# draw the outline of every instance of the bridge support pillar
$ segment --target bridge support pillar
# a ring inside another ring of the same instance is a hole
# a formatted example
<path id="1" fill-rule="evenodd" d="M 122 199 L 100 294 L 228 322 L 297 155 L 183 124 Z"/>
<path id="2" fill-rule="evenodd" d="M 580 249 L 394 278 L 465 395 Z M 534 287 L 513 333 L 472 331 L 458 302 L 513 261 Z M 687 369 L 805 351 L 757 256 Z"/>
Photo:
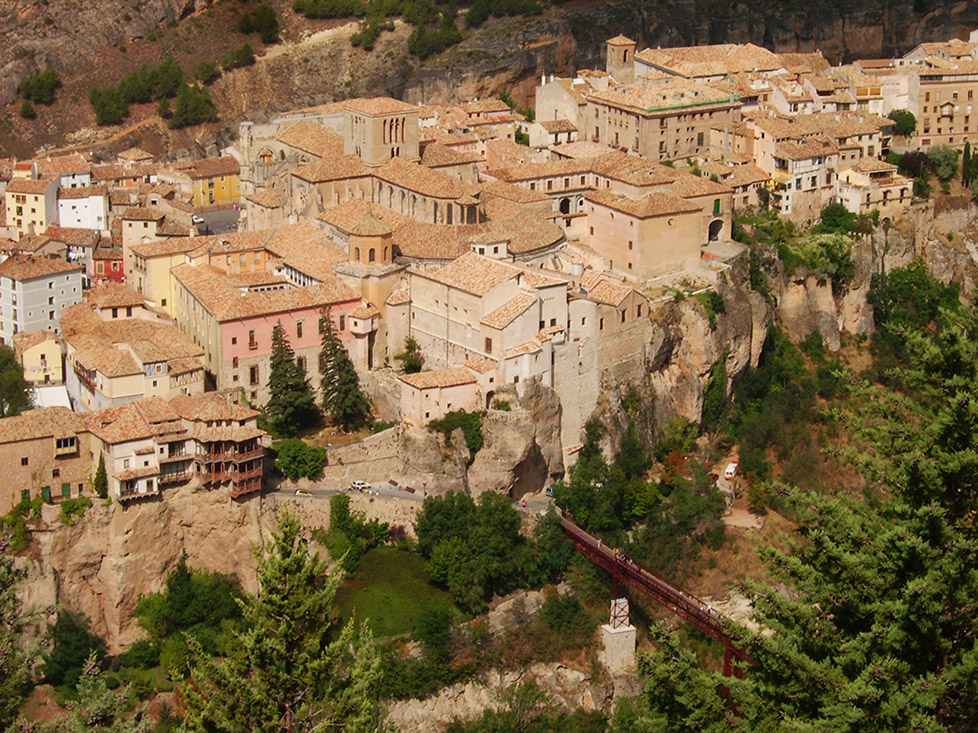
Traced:
<path id="1" fill-rule="evenodd" d="M 604 649 L 603 662 L 611 674 L 616 674 L 635 666 L 635 656 L 637 632 L 636 628 L 630 624 L 615 628 L 610 624 L 601 625 L 602 638 Z"/>

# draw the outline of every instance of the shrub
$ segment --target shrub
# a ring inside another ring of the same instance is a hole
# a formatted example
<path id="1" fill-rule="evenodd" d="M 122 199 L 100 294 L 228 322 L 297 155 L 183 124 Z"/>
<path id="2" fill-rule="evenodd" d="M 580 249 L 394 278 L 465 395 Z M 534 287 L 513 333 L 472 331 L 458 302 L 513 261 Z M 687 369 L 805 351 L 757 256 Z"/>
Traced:
<path id="1" fill-rule="evenodd" d="M 26 77 L 18 84 L 17 91 L 26 100 L 42 104 L 49 105 L 55 101 L 56 91 L 62 85 L 59 76 L 55 70 L 48 69 L 43 72 L 35 75 Z"/>
<path id="2" fill-rule="evenodd" d="M 503 411 L 511 411 L 511 406 L 509 401 L 498 399 L 494 399 L 492 403 L 492 408 L 496 410 Z"/>
<path id="3" fill-rule="evenodd" d="M 75 518 L 83 515 L 86 509 L 92 506 L 91 498 L 83 497 L 72 499 L 65 499 L 60 503 L 61 513 L 60 521 L 64 524 L 71 525 L 75 524 Z"/>
<path id="4" fill-rule="evenodd" d="M 217 63 L 212 61 L 207 61 L 199 63 L 194 73 L 195 78 L 204 84 L 209 84 L 220 75 L 220 70 Z"/>
<path id="5" fill-rule="evenodd" d="M 956 174 L 957 170 L 957 151 L 948 145 L 935 145 L 928 150 L 927 157 L 937 176 L 942 181 L 946 181 Z"/>
<path id="6" fill-rule="evenodd" d="M 327 459 L 327 452 L 325 448 L 312 446 L 297 438 L 291 438 L 274 444 L 273 449 L 277 455 L 275 462 L 275 468 L 288 478 L 294 481 L 301 477 L 313 479 L 322 471 Z"/>
<path id="7" fill-rule="evenodd" d="M 253 65 L 256 61 L 252 47 L 247 43 L 239 48 L 224 55 L 221 60 L 221 67 L 227 71 L 242 67 Z"/>
<path id="8" fill-rule="evenodd" d="M 177 95 L 174 111 L 168 125 L 171 129 L 177 129 L 207 121 L 214 121 L 217 117 L 217 112 L 207 88 L 199 85 L 188 86 L 184 84 Z"/>
<path id="9" fill-rule="evenodd" d="M 44 657 L 44 663 L 41 670 L 49 684 L 74 687 L 90 654 L 94 652 L 100 661 L 106 651 L 104 641 L 89 631 L 89 623 L 83 614 L 74 614 L 61 609 L 52 632 L 52 647 L 49 655 Z"/>
<path id="10" fill-rule="evenodd" d="M 894 109 L 886 116 L 895 122 L 893 129 L 894 134 L 905 136 L 911 136 L 916 129 L 916 118 L 914 114 L 908 110 L 898 109 Z"/>
<path id="11" fill-rule="evenodd" d="M 160 649 L 157 644 L 149 640 L 139 640 L 130 646 L 130 647 L 122 656 L 120 661 L 124 666 L 135 667 L 141 669 L 150 669 L 159 665 L 160 659 Z"/>
<path id="12" fill-rule="evenodd" d="M 717 314 L 725 313 L 725 303 L 721 295 L 714 290 L 709 290 L 704 292 L 697 294 L 696 298 L 704 307 L 711 325 L 715 325 Z"/>
<path id="13" fill-rule="evenodd" d="M 28 100 L 24 100 L 19 110 L 20 116 L 26 119 L 34 119 L 37 117 L 37 113 L 32 103 Z"/>
<path id="14" fill-rule="evenodd" d="M 462 428 L 467 446 L 470 452 L 469 465 L 473 462 L 476 455 L 483 445 L 484 441 L 481 415 L 477 412 L 467 412 L 463 410 L 456 410 L 448 413 L 441 420 L 433 420 L 428 423 L 429 429 L 443 434 L 446 445 L 450 444 L 452 432 L 457 428 Z"/>

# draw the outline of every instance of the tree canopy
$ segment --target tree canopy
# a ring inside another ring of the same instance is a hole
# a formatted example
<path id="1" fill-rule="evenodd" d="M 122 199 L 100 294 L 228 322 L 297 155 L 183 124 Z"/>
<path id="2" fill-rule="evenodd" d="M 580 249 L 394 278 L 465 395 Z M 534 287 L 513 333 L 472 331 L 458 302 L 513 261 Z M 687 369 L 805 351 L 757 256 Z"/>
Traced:
<path id="1" fill-rule="evenodd" d="M 30 409 L 32 405 L 32 399 L 20 365 L 12 348 L 5 345 L 0 344 L 0 417 L 8 417 L 17 415 L 26 410 Z"/>
<path id="2" fill-rule="evenodd" d="M 270 396 L 264 408 L 265 417 L 274 432 L 284 437 L 292 437 L 301 429 L 314 423 L 318 418 L 318 412 L 313 394 L 304 370 L 298 361 L 280 323 L 276 323 L 272 332 L 272 349 L 268 382 Z"/>
<path id="3" fill-rule="evenodd" d="M 324 310 L 320 318 L 320 331 L 322 338 L 319 363 L 321 378 L 322 400 L 322 410 L 347 431 L 355 430 L 366 424 L 371 415 L 370 404 L 360 387 L 360 382 L 354 365 L 336 332 L 330 311 Z"/>
<path id="4" fill-rule="evenodd" d="M 898 135 L 905 136 L 912 135 L 916 129 L 916 118 L 914 114 L 908 110 L 900 109 L 895 109 L 888 113 L 887 117 L 895 122 L 893 132 Z"/>
<path id="5" fill-rule="evenodd" d="M 326 571 L 326 560 L 316 552 L 310 552 L 306 539 L 301 537 L 299 521 L 293 514 L 283 513 L 265 550 L 256 549 L 260 590 L 239 602 L 248 628 L 235 634 L 235 647 L 220 662 L 201 653 L 193 670 L 191 682 L 185 686 L 186 711 L 185 726 L 192 731 L 254 731 L 258 732 L 305 731 L 341 728 L 352 733 L 377 730 L 380 720 L 373 690 L 380 676 L 380 659 L 367 626 L 357 626 L 353 619 L 334 632 L 331 616 L 332 602 L 342 575 Z"/>

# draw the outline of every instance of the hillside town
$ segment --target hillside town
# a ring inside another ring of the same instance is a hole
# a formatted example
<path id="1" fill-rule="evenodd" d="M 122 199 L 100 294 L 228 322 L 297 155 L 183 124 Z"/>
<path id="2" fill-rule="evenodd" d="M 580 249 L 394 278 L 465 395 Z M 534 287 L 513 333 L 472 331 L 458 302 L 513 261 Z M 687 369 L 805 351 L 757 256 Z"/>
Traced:
<path id="1" fill-rule="evenodd" d="M 646 368 L 650 315 L 679 290 L 709 290 L 745 249 L 731 234 L 734 212 L 767 206 L 796 224 L 812 223 L 827 204 L 838 201 L 854 214 L 877 214 L 884 222 L 905 215 L 915 203 L 913 183 L 885 159 L 888 152 L 978 141 L 970 120 L 978 76 L 978 40 L 925 43 L 897 59 L 867 59 L 832 67 L 820 53 L 775 53 L 751 44 L 642 49 L 623 35 L 607 40 L 605 70 L 584 69 L 568 79 L 545 74 L 536 89 L 534 114 L 519 113 L 498 98 L 419 106 L 388 98 L 353 99 L 291 111 L 263 123 L 241 122 L 239 140 L 214 159 L 165 161 L 135 147 L 108 161 L 80 153 L 2 162 L 0 337 L 14 352 L 33 391 L 33 410 L 0 421 L 0 449 L 14 478 L 0 501 L 0 513 L 33 496 L 52 501 L 89 494 L 96 465 L 104 463 L 112 497 L 121 501 L 160 496 L 172 485 L 193 480 L 239 499 L 261 489 L 268 436 L 255 422 L 268 397 L 273 328 L 280 326 L 314 390 L 319 391 L 320 316 L 326 312 L 380 418 L 420 428 L 454 410 L 490 410 L 500 387 L 536 381 L 556 391 L 562 407 L 561 437 L 565 464 L 572 465 L 605 378 L 638 379 Z M 395 359 L 412 339 L 421 350 L 425 371 L 400 374 Z M 896 135 L 890 112 L 911 111 L 918 121 L 911 135 Z"/>

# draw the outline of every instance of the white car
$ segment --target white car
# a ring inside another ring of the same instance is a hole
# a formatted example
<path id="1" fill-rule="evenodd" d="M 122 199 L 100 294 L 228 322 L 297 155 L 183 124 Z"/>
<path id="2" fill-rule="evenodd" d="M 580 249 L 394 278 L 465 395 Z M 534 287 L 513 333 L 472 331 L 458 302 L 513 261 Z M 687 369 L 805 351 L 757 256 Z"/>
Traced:
<path id="1" fill-rule="evenodd" d="M 201 225 L 205 223 L 205 220 L 200 216 L 196 214 L 192 214 L 192 223 L 195 225 Z"/>
<path id="2" fill-rule="evenodd" d="M 361 493 L 368 491 L 372 488 L 370 484 L 362 481 L 353 481 L 350 485 L 350 491 L 357 491 Z"/>
<path id="3" fill-rule="evenodd" d="M 313 497 L 312 493 L 307 490 L 301 489 L 296 489 L 295 494 L 296 496 L 309 497 Z"/>

